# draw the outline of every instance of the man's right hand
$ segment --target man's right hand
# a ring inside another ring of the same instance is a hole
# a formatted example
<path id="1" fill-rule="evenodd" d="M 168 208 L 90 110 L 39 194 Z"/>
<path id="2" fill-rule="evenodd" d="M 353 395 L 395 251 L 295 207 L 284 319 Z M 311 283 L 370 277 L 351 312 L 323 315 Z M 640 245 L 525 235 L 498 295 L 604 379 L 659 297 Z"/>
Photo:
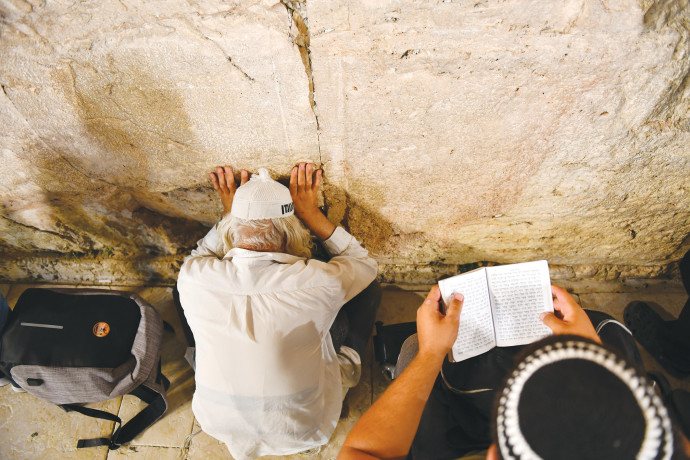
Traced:
<path id="1" fill-rule="evenodd" d="M 218 166 L 215 173 L 213 171 L 210 175 L 214 188 L 219 195 L 224 209 L 223 212 L 223 217 L 230 213 L 235 192 L 236 192 L 237 186 L 232 168 L 229 166 L 222 167 Z M 245 184 L 249 179 L 249 174 L 247 170 L 241 170 L 240 179 L 241 179 L 240 186 Z"/>
<path id="2" fill-rule="evenodd" d="M 444 357 L 451 349 L 457 337 L 460 315 L 465 297 L 458 293 L 454 294 L 445 315 L 439 310 L 439 303 L 441 296 L 439 286 L 434 286 L 423 303 L 417 310 L 417 326 L 419 346 L 419 354 L 434 357 Z"/>
<path id="3" fill-rule="evenodd" d="M 552 292 L 555 297 L 554 302 L 554 310 L 560 314 L 561 318 L 559 318 L 553 313 L 542 313 L 540 317 L 544 324 L 550 328 L 554 334 L 561 335 L 571 334 L 589 338 L 601 344 L 601 340 L 585 311 L 566 290 L 556 285 L 552 285 Z"/>

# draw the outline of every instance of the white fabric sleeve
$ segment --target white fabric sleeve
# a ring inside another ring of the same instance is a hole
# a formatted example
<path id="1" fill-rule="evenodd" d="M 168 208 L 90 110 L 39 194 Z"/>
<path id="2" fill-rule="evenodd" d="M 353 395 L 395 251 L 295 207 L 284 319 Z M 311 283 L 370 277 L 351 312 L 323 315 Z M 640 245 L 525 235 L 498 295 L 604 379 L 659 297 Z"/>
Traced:
<path id="1" fill-rule="evenodd" d="M 342 289 L 340 293 L 342 303 L 337 308 L 354 297 L 367 287 L 376 278 L 378 266 L 376 260 L 369 256 L 368 251 L 361 246 L 359 242 L 342 227 L 337 227 L 332 235 L 323 242 L 325 250 L 333 257 L 328 263 L 326 271 L 327 275 L 338 279 Z"/>
<path id="2" fill-rule="evenodd" d="M 342 227 L 338 226 L 327 240 L 323 241 L 324 247 L 328 253 L 332 256 L 339 255 L 345 251 L 348 247 L 351 241 L 355 238 L 350 234 Z"/>

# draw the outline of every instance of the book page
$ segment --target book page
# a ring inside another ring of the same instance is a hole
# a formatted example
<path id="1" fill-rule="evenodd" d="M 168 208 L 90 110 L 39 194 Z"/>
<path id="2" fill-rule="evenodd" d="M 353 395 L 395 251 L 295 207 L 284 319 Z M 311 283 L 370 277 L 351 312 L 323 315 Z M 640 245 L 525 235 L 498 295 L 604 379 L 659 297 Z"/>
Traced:
<path id="1" fill-rule="evenodd" d="M 547 261 L 540 261 L 491 267 L 487 268 L 487 277 L 492 307 L 497 346 L 509 346 L 527 344 L 551 334 L 551 330 L 543 324 L 539 317 L 541 312 L 553 312 L 553 300 L 550 285 L 550 279 Z"/>
<path id="2" fill-rule="evenodd" d="M 488 351 L 496 346 L 489 295 L 484 268 L 439 281 L 441 295 L 446 306 L 450 303 L 451 298 L 454 293 L 462 293 L 465 299 L 460 317 L 458 337 L 452 348 L 452 357 L 455 362 L 461 361 Z"/>

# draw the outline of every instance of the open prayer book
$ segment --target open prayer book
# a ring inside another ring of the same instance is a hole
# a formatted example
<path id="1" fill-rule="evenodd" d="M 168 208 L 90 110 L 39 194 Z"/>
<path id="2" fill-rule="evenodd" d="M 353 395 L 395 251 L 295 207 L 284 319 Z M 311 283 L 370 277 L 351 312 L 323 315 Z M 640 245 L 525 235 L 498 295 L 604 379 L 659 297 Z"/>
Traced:
<path id="1" fill-rule="evenodd" d="M 545 260 L 531 262 L 482 268 L 439 281 L 443 302 L 448 305 L 454 293 L 462 293 L 465 299 L 460 317 L 458 337 L 452 348 L 452 361 L 458 362 L 484 353 L 495 347 L 501 347 L 528 344 L 551 334 L 551 330 L 540 321 L 540 312 L 554 312 L 548 265 Z"/>

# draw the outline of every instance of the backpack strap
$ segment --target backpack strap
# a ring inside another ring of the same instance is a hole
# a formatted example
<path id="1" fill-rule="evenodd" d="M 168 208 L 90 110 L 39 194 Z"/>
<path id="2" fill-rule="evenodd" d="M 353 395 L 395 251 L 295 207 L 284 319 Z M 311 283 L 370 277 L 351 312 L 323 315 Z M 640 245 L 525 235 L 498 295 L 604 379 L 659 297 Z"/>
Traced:
<path id="1" fill-rule="evenodd" d="M 167 411 L 167 402 L 162 394 L 146 386 L 141 385 L 130 393 L 149 405 L 141 411 L 113 434 L 110 449 L 116 449 L 122 445 L 130 442 L 138 435 L 145 430 L 161 417 Z"/>
<path id="2" fill-rule="evenodd" d="M 163 394 L 145 385 L 141 385 L 129 393 L 137 397 L 148 405 L 124 425 L 119 417 L 108 412 L 72 404 L 60 405 L 64 410 L 77 412 L 90 417 L 99 418 L 112 421 L 121 425 L 114 432 L 111 438 L 80 439 L 77 444 L 77 448 L 87 448 L 107 445 L 111 450 L 117 449 L 122 445 L 130 442 L 160 418 L 167 411 L 167 402 Z M 161 379 L 168 380 L 160 373 Z"/>
<path id="3" fill-rule="evenodd" d="M 90 417 L 112 421 L 121 425 L 122 421 L 119 417 L 111 413 L 105 411 L 89 408 L 74 404 L 64 404 L 59 406 L 60 407 L 67 412 L 74 411 Z M 77 444 L 77 448 L 98 447 L 98 446 L 111 445 L 111 439 L 103 437 L 102 438 L 80 439 Z"/>

